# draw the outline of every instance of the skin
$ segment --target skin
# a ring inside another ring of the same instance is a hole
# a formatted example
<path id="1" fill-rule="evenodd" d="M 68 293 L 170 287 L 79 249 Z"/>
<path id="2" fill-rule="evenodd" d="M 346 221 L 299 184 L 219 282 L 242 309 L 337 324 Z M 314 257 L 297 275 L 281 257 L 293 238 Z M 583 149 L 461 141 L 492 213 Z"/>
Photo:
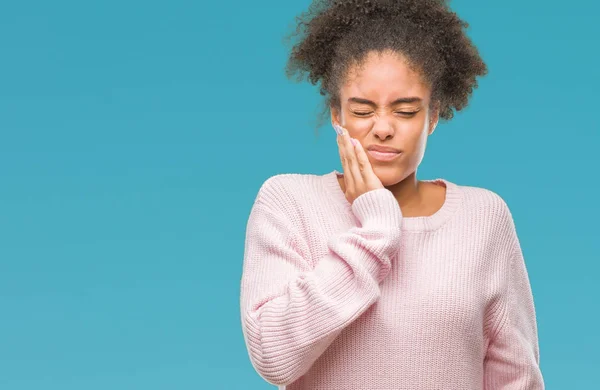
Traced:
<path id="1" fill-rule="evenodd" d="M 422 79 L 420 74 L 410 69 L 403 57 L 392 52 L 370 52 L 361 70 L 355 67 L 350 69 L 345 83 L 340 89 L 341 111 L 330 106 L 333 123 L 339 123 L 348 130 L 350 136 L 360 142 L 364 149 L 369 145 L 374 144 L 394 147 L 402 151 L 402 155 L 392 161 L 386 162 L 377 161 L 368 154 L 373 170 L 384 186 L 393 193 L 405 217 L 431 216 L 444 204 L 446 190 L 444 186 L 417 180 L 416 174 L 425 152 L 428 137 L 433 133 L 439 118 L 437 109 L 428 110 L 431 93 L 431 89 Z M 421 101 L 392 104 L 393 100 L 403 97 L 419 97 Z M 353 97 L 370 100 L 373 104 L 348 100 Z M 345 191 L 344 178 L 340 177 L 338 181 L 342 190 Z"/>

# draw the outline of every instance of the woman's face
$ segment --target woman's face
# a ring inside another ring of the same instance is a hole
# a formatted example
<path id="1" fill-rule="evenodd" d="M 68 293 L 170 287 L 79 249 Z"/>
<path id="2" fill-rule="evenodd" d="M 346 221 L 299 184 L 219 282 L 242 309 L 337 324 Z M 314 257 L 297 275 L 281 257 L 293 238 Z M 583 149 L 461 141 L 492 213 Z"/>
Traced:
<path id="1" fill-rule="evenodd" d="M 374 171 L 384 186 L 390 186 L 403 180 L 415 171 L 421 162 L 425 151 L 427 138 L 433 131 L 438 121 L 438 112 L 430 113 L 428 107 L 431 92 L 429 86 L 423 83 L 419 74 L 412 71 L 401 58 L 389 52 L 378 54 L 372 52 L 361 70 L 357 73 L 355 69 L 351 69 L 345 84 L 340 90 L 341 112 L 331 108 L 332 120 L 346 128 L 351 136 L 359 141 L 365 149 L 372 144 L 394 147 L 403 152 L 391 161 L 378 161 L 367 153 Z M 396 101 L 401 98 L 415 98 L 414 101 Z"/>

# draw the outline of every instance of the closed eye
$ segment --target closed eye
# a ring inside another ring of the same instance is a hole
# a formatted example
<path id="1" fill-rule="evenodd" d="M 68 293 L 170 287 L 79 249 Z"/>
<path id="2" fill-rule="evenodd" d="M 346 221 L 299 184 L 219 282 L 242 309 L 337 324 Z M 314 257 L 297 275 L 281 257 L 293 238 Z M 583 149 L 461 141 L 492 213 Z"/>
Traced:
<path id="1" fill-rule="evenodd" d="M 411 117 L 417 114 L 418 112 L 419 111 L 415 111 L 413 112 L 394 112 L 401 115 Z M 366 116 L 372 113 L 370 112 L 354 112 L 355 115 L 360 116 Z"/>

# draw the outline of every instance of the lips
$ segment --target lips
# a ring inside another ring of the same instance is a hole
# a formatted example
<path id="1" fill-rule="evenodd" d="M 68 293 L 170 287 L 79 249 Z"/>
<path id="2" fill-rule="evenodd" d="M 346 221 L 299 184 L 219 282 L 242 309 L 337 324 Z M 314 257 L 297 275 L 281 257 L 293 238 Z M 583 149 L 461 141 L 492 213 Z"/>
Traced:
<path id="1" fill-rule="evenodd" d="M 370 151 L 385 152 L 383 153 L 389 152 L 394 153 L 398 153 L 402 152 L 398 149 L 392 147 L 380 145 L 369 145 L 366 149 Z"/>
<path id="2" fill-rule="evenodd" d="M 385 162 L 390 161 L 396 158 L 402 154 L 398 152 L 381 152 L 374 150 L 369 150 L 368 152 L 371 157 L 376 160 L 379 161 Z"/>

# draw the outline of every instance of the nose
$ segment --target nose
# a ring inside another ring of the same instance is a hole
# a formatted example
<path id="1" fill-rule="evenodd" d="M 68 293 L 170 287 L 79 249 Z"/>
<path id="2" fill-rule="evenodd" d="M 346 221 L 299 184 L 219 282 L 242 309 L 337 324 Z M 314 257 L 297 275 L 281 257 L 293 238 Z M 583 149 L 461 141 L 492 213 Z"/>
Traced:
<path id="1" fill-rule="evenodd" d="M 393 136 L 394 130 L 392 124 L 383 116 L 376 119 L 373 127 L 373 133 L 378 139 L 384 140 L 388 138 Z"/>

